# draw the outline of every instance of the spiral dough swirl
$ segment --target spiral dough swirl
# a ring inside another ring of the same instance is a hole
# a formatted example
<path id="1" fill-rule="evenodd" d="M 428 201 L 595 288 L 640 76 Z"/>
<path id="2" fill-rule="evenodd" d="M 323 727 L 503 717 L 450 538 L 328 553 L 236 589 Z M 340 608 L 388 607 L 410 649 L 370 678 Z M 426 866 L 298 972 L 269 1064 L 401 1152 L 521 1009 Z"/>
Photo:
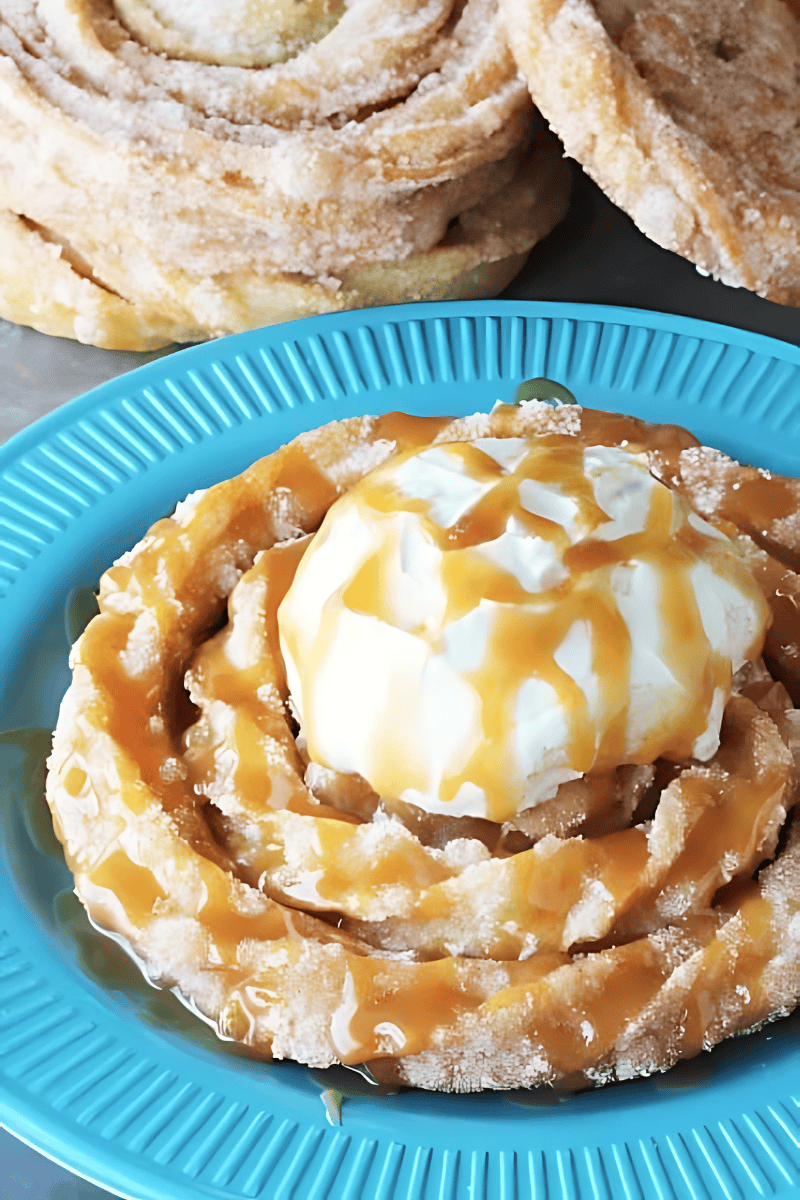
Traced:
<path id="1" fill-rule="evenodd" d="M 495 0 L 361 0 L 349 6 L 315 2 L 148 4 L 135 0 L 4 0 L 0 5 L 0 315 L 36 328 L 115 349 L 142 349 L 225 334 L 308 314 L 396 301 L 495 295 L 520 268 L 530 247 L 564 215 L 569 181 L 558 144 L 535 113 L 500 29 Z"/>
<path id="2" fill-rule="evenodd" d="M 650 1073 L 789 1009 L 800 999 L 800 830 L 794 817 L 800 681 L 793 659 L 800 591 L 800 484 L 740 466 L 678 429 L 578 408 L 556 410 L 534 402 L 458 420 L 389 416 L 349 419 L 301 436 L 233 479 L 191 496 L 102 577 L 99 610 L 73 651 L 73 681 L 62 705 L 49 766 L 47 797 L 81 899 L 96 923 L 124 937 L 156 982 L 175 987 L 220 1029 L 268 1057 L 288 1057 L 313 1065 L 368 1063 L 376 1077 L 442 1091 L 507 1088 L 575 1078 L 599 1081 Z M 556 431 L 594 446 L 626 443 L 647 455 L 653 473 L 738 543 L 773 614 L 762 659 L 741 668 L 724 714 L 720 748 L 709 762 L 628 767 L 563 784 L 556 796 L 510 822 L 429 814 L 375 795 L 361 780 L 305 764 L 297 744 L 278 641 L 276 611 L 309 538 L 334 500 L 377 464 L 412 447 L 484 437 L 532 437 Z"/>

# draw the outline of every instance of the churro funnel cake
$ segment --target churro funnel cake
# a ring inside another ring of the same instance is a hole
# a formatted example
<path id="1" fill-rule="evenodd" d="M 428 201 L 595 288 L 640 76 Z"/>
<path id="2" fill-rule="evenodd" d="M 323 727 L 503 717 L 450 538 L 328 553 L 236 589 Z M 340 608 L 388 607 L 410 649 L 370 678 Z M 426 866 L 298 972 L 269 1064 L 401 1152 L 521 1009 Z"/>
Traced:
<path id="1" fill-rule="evenodd" d="M 310 314 L 404 301 L 494 296 L 520 271 L 529 250 L 566 212 L 569 183 L 559 144 L 534 110 L 500 29 L 496 0 L 357 0 L 353 3 L 285 0 L 0 0 L 0 315 L 36 329 L 113 349 L 143 349 L 218 336 Z"/>
<path id="2" fill-rule="evenodd" d="M 793 814 L 797 785 L 800 613 L 800 483 L 741 466 L 676 427 L 534 401 L 460 419 L 387 416 L 343 420 L 297 438 L 237 477 L 188 498 L 102 577 L 99 610 L 73 651 L 73 682 L 63 701 L 49 764 L 47 797 L 80 897 L 96 924 L 125 939 L 154 982 L 174 989 L 219 1028 L 266 1058 L 290 1058 L 316 1066 L 366 1064 L 377 1079 L 448 1091 L 624 1079 L 657 1071 L 790 1009 L 800 1001 L 800 828 Z"/>
<path id="3" fill-rule="evenodd" d="M 567 150 L 649 237 L 732 286 L 744 286 L 777 303 L 800 306 L 800 89 L 800 6 L 796 0 L 562 0 L 501 0 L 509 42 L 537 104 Z"/>

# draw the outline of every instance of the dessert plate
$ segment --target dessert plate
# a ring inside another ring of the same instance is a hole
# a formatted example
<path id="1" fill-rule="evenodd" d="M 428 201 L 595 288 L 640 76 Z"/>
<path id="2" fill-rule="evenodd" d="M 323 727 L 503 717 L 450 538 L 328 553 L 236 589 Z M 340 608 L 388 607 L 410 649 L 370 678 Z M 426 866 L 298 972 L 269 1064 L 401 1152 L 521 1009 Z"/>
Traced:
<path id="1" fill-rule="evenodd" d="M 231 475 L 297 433 L 337 417 L 399 409 L 422 414 L 462 414 L 511 400 L 521 379 L 544 375 L 562 381 L 586 404 L 687 425 L 701 440 L 746 461 L 800 475 L 800 349 L 762 336 L 675 316 L 586 305 L 488 301 L 407 306 L 312 318 L 192 348 L 103 385 L 23 431 L 0 450 L 0 961 L 0 1122 L 36 1148 L 110 1190 L 142 1200 L 269 1197 L 278 1200 L 652 1200 L 800 1196 L 800 1011 L 745 1038 L 736 1038 L 662 1076 L 570 1095 L 556 1091 L 450 1096 L 412 1092 L 378 1096 L 355 1072 L 313 1073 L 293 1063 L 261 1064 L 220 1040 L 169 993 L 150 988 L 122 949 L 91 927 L 74 895 L 42 794 L 44 762 L 61 695 L 68 685 L 68 647 L 92 611 L 92 590 L 104 568 L 188 492 Z M 320 1093 L 330 1086 L 344 1092 L 341 1126 L 330 1125 Z"/>

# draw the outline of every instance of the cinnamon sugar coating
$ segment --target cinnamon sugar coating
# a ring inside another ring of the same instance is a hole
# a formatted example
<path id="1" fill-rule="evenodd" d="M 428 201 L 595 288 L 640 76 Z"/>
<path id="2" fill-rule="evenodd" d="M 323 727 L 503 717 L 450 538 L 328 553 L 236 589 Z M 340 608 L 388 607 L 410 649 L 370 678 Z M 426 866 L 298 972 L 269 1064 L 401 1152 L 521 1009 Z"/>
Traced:
<path id="1" fill-rule="evenodd" d="M 614 0 L 500 0 L 510 44 L 537 104 L 568 150 L 647 236 L 730 285 L 745 287 L 781 304 L 800 305 L 800 100 L 796 83 L 800 58 L 800 9 L 786 0 Z"/>
<path id="2" fill-rule="evenodd" d="M 495 295 L 518 272 L 530 247 L 565 214 L 569 184 L 558 144 L 535 113 L 500 30 L 495 0 L 362 0 L 350 6 L 269 4 L 113 4 L 106 0 L 4 0 L 0 5 L 0 315 L 38 329 L 113 349 L 142 349 L 218 336 L 305 315 L 382 303 Z M 310 27 L 290 28 L 302 11 Z M 209 55 L 212 42 L 222 47 L 218 62 Z"/>
<path id="3" fill-rule="evenodd" d="M 103 576 L 100 610 L 74 649 L 73 682 L 63 702 L 49 765 L 47 796 L 79 895 L 95 921 L 126 938 L 155 980 L 187 996 L 226 1035 L 246 1042 L 265 1057 L 289 1057 L 314 1065 L 367 1062 L 377 1077 L 442 1091 L 519 1087 L 581 1075 L 596 1081 L 651 1073 L 794 1006 L 800 998 L 800 835 L 794 813 L 800 733 L 792 649 L 799 625 L 781 610 L 781 594 L 799 562 L 788 530 L 798 484 L 756 473 L 702 447 L 684 430 L 576 408 L 556 410 L 535 402 L 458 420 L 388 416 L 349 419 L 309 433 L 176 510 Z M 647 452 L 652 471 L 739 542 L 774 615 L 766 659 L 742 667 L 725 713 L 720 748 L 710 761 L 629 767 L 562 786 L 554 799 L 507 825 L 414 812 L 412 806 L 376 796 L 363 781 L 307 765 L 289 708 L 275 614 L 309 538 L 334 499 L 377 464 L 404 450 L 433 442 L 564 432 L 589 445 L 628 443 Z M 735 522 L 742 485 L 749 483 L 746 509 L 755 525 L 739 533 Z"/>

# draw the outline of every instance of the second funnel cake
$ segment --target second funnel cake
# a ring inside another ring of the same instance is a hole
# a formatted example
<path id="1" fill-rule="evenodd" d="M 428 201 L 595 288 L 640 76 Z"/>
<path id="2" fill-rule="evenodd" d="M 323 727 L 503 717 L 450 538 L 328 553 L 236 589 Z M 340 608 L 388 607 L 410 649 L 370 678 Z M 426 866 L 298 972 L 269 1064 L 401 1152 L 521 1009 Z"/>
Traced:
<path id="1" fill-rule="evenodd" d="M 391 302 L 496 295 L 519 270 L 530 247 L 564 215 L 569 183 L 560 148 L 534 111 L 500 28 L 495 0 L 430 0 L 364 0 L 336 7 L 285 5 L 171 4 L 1 0 L 0 5 L 0 315 L 51 333 L 111 348 L 142 349 L 230 333 L 303 315 Z"/>

